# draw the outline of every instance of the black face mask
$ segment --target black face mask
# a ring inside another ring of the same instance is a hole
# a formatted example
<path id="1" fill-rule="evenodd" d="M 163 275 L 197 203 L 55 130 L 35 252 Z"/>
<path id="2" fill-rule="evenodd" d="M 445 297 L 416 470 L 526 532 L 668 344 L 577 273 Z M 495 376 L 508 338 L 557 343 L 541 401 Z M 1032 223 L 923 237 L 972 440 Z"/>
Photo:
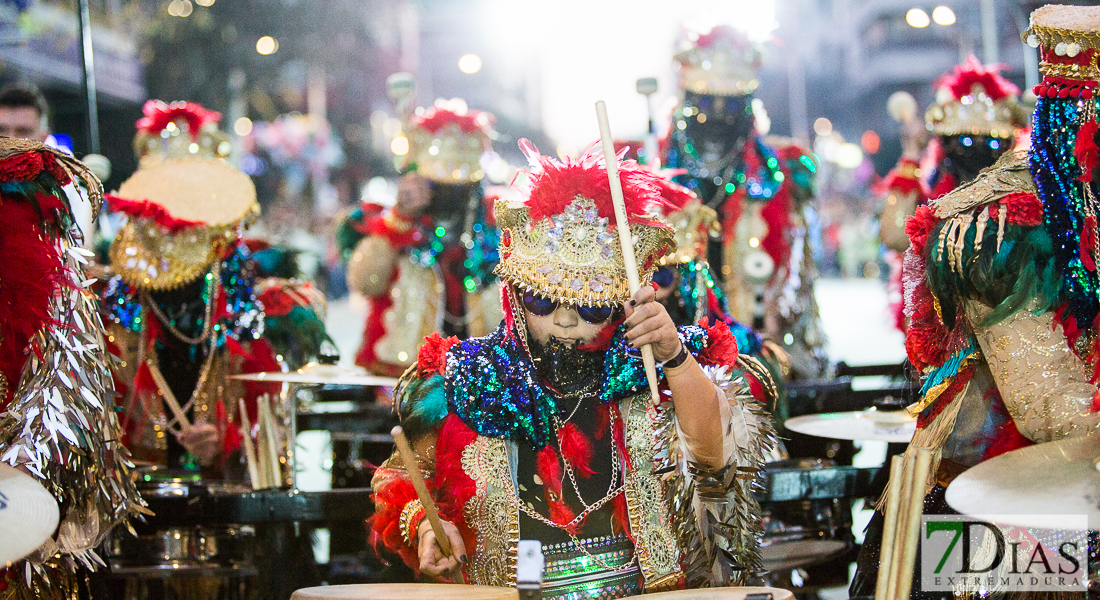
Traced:
<path id="1" fill-rule="evenodd" d="M 604 363 L 605 352 L 601 350 L 591 351 L 578 349 L 575 344 L 563 342 L 552 335 L 544 345 L 532 340 L 530 346 L 535 368 L 544 381 L 563 395 L 569 395 L 594 392 Z"/>
<path id="2" fill-rule="evenodd" d="M 751 96 L 717 96 L 698 94 L 687 92 L 683 103 L 694 108 L 696 113 L 686 118 L 686 133 L 693 143 L 699 156 L 705 161 L 710 162 L 717 161 L 731 152 L 739 152 L 754 131 L 755 123 L 751 105 Z M 699 115 L 705 115 L 705 121 L 699 122 Z"/>
<path id="3" fill-rule="evenodd" d="M 463 184 L 446 184 L 432 182 L 429 203 L 425 210 L 425 214 L 438 224 L 444 226 L 449 233 L 453 231 L 457 235 L 462 232 L 454 231 L 464 222 L 467 212 L 471 207 L 471 196 L 476 193 L 479 184 L 475 183 Z M 472 208 L 476 210 L 477 206 L 475 204 Z"/>
<path id="4" fill-rule="evenodd" d="M 956 182 L 960 184 L 971 181 L 976 178 L 980 171 L 993 165 L 1001 155 L 1011 149 L 1012 141 L 993 136 L 963 134 L 954 136 L 939 136 L 944 155 L 942 163 L 945 172 L 955 178 Z"/>

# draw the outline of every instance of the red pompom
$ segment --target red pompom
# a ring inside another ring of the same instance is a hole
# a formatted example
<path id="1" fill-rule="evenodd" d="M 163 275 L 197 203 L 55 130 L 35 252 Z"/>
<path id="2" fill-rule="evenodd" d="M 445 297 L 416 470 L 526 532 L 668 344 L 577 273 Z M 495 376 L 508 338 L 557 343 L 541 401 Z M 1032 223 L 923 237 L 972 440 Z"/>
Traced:
<path id="1" fill-rule="evenodd" d="M 580 476 L 586 478 L 594 474 L 590 464 L 592 457 L 592 444 L 588 437 L 573 423 L 567 423 L 558 432 L 559 442 L 563 456 Z"/>
<path id="2" fill-rule="evenodd" d="M 543 449 L 539 451 L 536 457 L 536 471 L 547 491 L 553 493 L 559 497 L 561 496 L 563 471 L 557 454 L 551 446 L 547 445 Z"/>
<path id="3" fill-rule="evenodd" d="M 717 366 L 733 366 L 737 362 L 739 351 L 738 345 L 727 324 L 723 321 L 716 321 L 713 326 L 707 326 L 705 318 L 699 321 L 699 325 L 707 330 L 707 346 L 698 358 L 699 362 L 704 365 Z"/>
<path id="4" fill-rule="evenodd" d="M 1088 120 L 1081 127 L 1078 132 L 1074 148 L 1074 154 L 1077 161 L 1082 170 L 1079 180 L 1085 182 L 1091 181 L 1093 171 L 1100 163 L 1100 150 L 1097 145 L 1096 136 L 1098 129 L 1098 125 L 1095 120 Z"/>
<path id="5" fill-rule="evenodd" d="M 446 365 L 446 354 L 449 349 L 460 342 L 458 338 L 453 336 L 443 339 L 437 332 L 425 337 L 425 341 L 418 350 L 418 373 L 422 378 L 437 373 L 443 375 Z"/>

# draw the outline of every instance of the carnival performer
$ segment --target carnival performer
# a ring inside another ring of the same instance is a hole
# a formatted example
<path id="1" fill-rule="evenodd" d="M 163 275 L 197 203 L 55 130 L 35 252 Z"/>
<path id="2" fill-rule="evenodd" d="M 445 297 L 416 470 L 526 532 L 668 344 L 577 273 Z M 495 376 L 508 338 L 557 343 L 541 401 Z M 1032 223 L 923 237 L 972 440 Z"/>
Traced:
<path id="1" fill-rule="evenodd" d="M 765 371 L 770 377 L 761 377 L 750 372 L 741 372 L 752 389 L 755 397 L 780 413 L 775 415 L 781 423 L 785 417 L 779 390 L 783 380 L 783 371 L 789 360 L 785 352 L 775 343 L 764 339 L 754 330 L 730 316 L 724 292 L 713 273 L 707 260 L 707 248 L 711 238 L 720 236 L 721 228 L 714 210 L 702 204 L 693 192 L 663 177 L 658 183 L 663 200 L 661 216 L 674 228 L 676 251 L 661 258 L 653 277 L 657 301 L 661 303 L 677 326 L 697 324 L 711 326 L 720 321 L 728 326 L 738 345 L 739 353 L 745 363 L 752 366 L 755 372 Z"/>
<path id="2" fill-rule="evenodd" d="M 665 143 L 665 167 L 687 171 L 675 179 L 696 193 L 705 205 L 718 213 L 722 234 L 720 242 L 711 243 L 708 254 L 711 265 L 720 265 L 720 275 L 732 316 L 780 344 L 790 356 L 794 376 L 811 377 L 826 373 L 828 365 L 813 287 L 816 271 L 811 240 L 816 224 L 812 183 L 817 166 L 810 153 L 789 140 L 780 140 L 777 146 L 768 145 L 756 129 L 753 102 L 761 60 L 761 50 L 742 33 L 729 26 L 719 26 L 691 41 L 675 58 L 679 65 L 683 100 L 673 113 L 672 127 Z"/>
<path id="3" fill-rule="evenodd" d="M 500 236 L 503 323 L 489 336 L 462 341 L 432 336 L 420 349 L 417 362 L 403 378 L 395 405 L 430 480 L 455 557 L 443 557 L 397 455 L 379 469 L 372 483 L 376 504 L 371 536 L 425 574 L 438 575 L 458 566 L 469 584 L 515 585 L 515 552 L 520 539 L 539 539 L 546 559 L 544 597 L 618 597 L 686 586 L 730 585 L 752 581 L 758 572 L 759 508 L 749 490 L 773 440 L 768 416 L 730 369 L 740 363 L 734 339 L 725 325 L 676 327 L 648 284 L 659 258 L 674 249 L 672 229 L 652 214 L 662 200 L 654 175 L 627 161 L 619 166 L 643 287 L 631 297 L 618 238 L 606 170 L 602 158 L 589 153 L 564 163 L 542 156 L 526 140 L 520 142 L 532 165 L 522 203 L 497 202 L 494 212 Z M 653 405 L 637 346 L 651 344 L 660 366 L 661 402 Z"/>
<path id="4" fill-rule="evenodd" d="M 1016 147 L 1019 132 L 1027 127 L 1027 115 L 1018 102 L 1019 89 L 1000 75 L 994 66 L 983 66 L 973 55 L 942 77 L 936 82 L 936 103 L 927 110 L 923 124 L 916 116 L 916 101 L 904 92 L 892 96 L 888 106 L 892 116 L 903 123 L 902 140 L 903 153 L 897 164 L 876 189 L 884 197 L 880 218 L 881 239 L 888 249 L 887 262 L 892 265 L 894 322 L 903 332 L 905 326 L 900 292 L 901 256 L 910 245 L 905 230 L 905 222 L 919 206 L 944 195 L 960 185 L 972 181 L 980 171 L 993 165 L 1001 155 Z"/>
<path id="5" fill-rule="evenodd" d="M 396 204 L 388 208 L 366 203 L 342 224 L 336 237 L 348 261 L 347 273 L 349 288 L 369 298 L 370 307 L 356 364 L 377 373 L 398 376 L 416 360 L 417 346 L 432 331 L 461 337 L 486 335 L 500 322 L 499 290 L 493 270 L 497 261 L 497 236 L 482 187 L 484 176 L 479 160 L 491 147 L 493 117 L 488 113 L 466 109 L 463 101 L 437 101 L 433 107 L 416 109 L 407 137 L 409 149 L 398 186 Z"/>
<path id="6" fill-rule="evenodd" d="M 924 377 L 919 402 L 909 410 L 917 417 L 917 430 L 907 452 L 929 448 L 934 461 L 923 509 L 926 514 L 952 514 L 943 497 L 947 485 L 965 469 L 1005 452 L 1038 443 L 1096 434 L 1100 418 L 1095 404 L 1100 348 L 1096 330 L 1100 313 L 1096 197 L 1100 175 L 1098 155 L 1097 66 L 1100 8 L 1050 5 L 1034 11 L 1025 38 L 1031 46 L 1040 46 L 1042 81 L 1035 89 L 1038 99 L 1033 118 L 1030 150 L 1005 153 L 993 167 L 980 173 L 974 181 L 919 208 L 905 226 L 912 243 L 905 257 L 906 316 L 910 319 L 906 342 L 909 359 Z M 872 520 L 852 588 L 853 595 L 873 595 L 880 542 L 882 512 Z M 917 561 L 913 590 L 920 590 L 920 565 Z M 929 598 L 943 595 L 914 592 L 913 597 Z"/>
<path id="7" fill-rule="evenodd" d="M 0 137 L 0 391 L 0 460 L 32 475 L 54 496 L 61 509 L 61 523 L 55 535 L 28 558 L 0 571 L 0 600 L 91 598 L 88 575 L 103 563 L 94 551 L 114 528 L 143 510 L 129 472 L 129 454 L 120 441 L 120 425 L 115 413 L 114 393 L 104 331 L 84 270 L 91 254 L 83 249 L 71 207 L 77 193 L 74 183 L 85 187 L 95 213 L 103 200 L 100 183 L 82 163 L 37 141 Z"/>
<path id="8" fill-rule="evenodd" d="M 300 367 L 320 346 L 323 310 L 314 293 L 300 293 L 280 281 L 257 282 L 250 253 L 240 238 L 242 230 L 259 214 L 255 189 L 249 177 L 225 162 L 230 147 L 226 136 L 217 129 L 218 114 L 193 103 L 148 101 L 134 144 L 141 159 L 138 170 L 107 198 L 110 209 L 129 217 L 108 250 L 112 275 L 101 294 L 103 310 L 110 323 L 111 342 L 123 360 L 115 374 L 122 402 L 127 445 L 137 458 L 174 468 L 199 469 L 208 478 L 233 477 L 239 463 L 225 460 L 241 446 L 239 400 L 245 398 L 251 424 L 256 422 L 256 400 L 260 395 L 279 393 L 279 385 L 231 381 L 232 374 Z M 163 399 L 170 391 L 193 426 L 183 427 Z M 257 297 L 272 306 L 270 316 Z"/>

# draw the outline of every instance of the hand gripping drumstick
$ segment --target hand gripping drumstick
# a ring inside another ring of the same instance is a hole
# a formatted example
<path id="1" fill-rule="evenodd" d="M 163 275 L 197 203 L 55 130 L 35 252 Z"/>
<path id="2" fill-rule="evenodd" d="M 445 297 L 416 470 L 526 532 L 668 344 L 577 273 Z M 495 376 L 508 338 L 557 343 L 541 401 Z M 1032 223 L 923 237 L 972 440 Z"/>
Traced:
<path id="1" fill-rule="evenodd" d="M 435 534 L 437 543 L 444 556 L 453 556 L 453 551 L 448 538 L 444 530 L 435 505 L 419 470 L 419 462 L 406 437 L 401 426 L 396 426 L 390 430 L 405 467 L 410 480 L 414 487 L 426 516 Z M 456 584 L 462 582 L 455 577 Z"/>
<path id="2" fill-rule="evenodd" d="M 620 242 L 631 295 L 635 294 L 641 287 L 639 273 L 627 216 L 621 182 L 618 172 L 618 163 L 610 130 L 605 103 L 601 100 L 596 103 L 596 109 L 602 144 L 616 219 L 617 232 Z M 651 346 L 647 344 L 640 348 L 654 406 L 661 401 L 658 387 L 655 360 Z"/>

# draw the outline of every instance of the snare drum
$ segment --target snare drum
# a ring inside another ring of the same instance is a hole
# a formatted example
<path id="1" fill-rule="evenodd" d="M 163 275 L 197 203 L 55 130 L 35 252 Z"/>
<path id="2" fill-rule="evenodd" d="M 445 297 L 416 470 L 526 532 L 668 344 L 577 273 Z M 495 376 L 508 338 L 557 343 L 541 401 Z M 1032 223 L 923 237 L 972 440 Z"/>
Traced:
<path id="1" fill-rule="evenodd" d="M 519 596 L 515 588 L 471 585 L 439 584 L 355 584 L 305 588 L 295 591 L 290 600 L 320 600 L 337 599 L 360 600 L 517 600 Z"/>
<path id="2" fill-rule="evenodd" d="M 820 564 L 841 556 L 853 546 L 851 505 L 845 498 L 828 498 L 823 499 L 762 503 L 764 532 L 761 544 L 761 555 L 765 570 L 771 573 Z M 805 458 L 776 461 L 767 464 L 767 470 L 813 470 L 834 465 L 832 461 Z"/>

